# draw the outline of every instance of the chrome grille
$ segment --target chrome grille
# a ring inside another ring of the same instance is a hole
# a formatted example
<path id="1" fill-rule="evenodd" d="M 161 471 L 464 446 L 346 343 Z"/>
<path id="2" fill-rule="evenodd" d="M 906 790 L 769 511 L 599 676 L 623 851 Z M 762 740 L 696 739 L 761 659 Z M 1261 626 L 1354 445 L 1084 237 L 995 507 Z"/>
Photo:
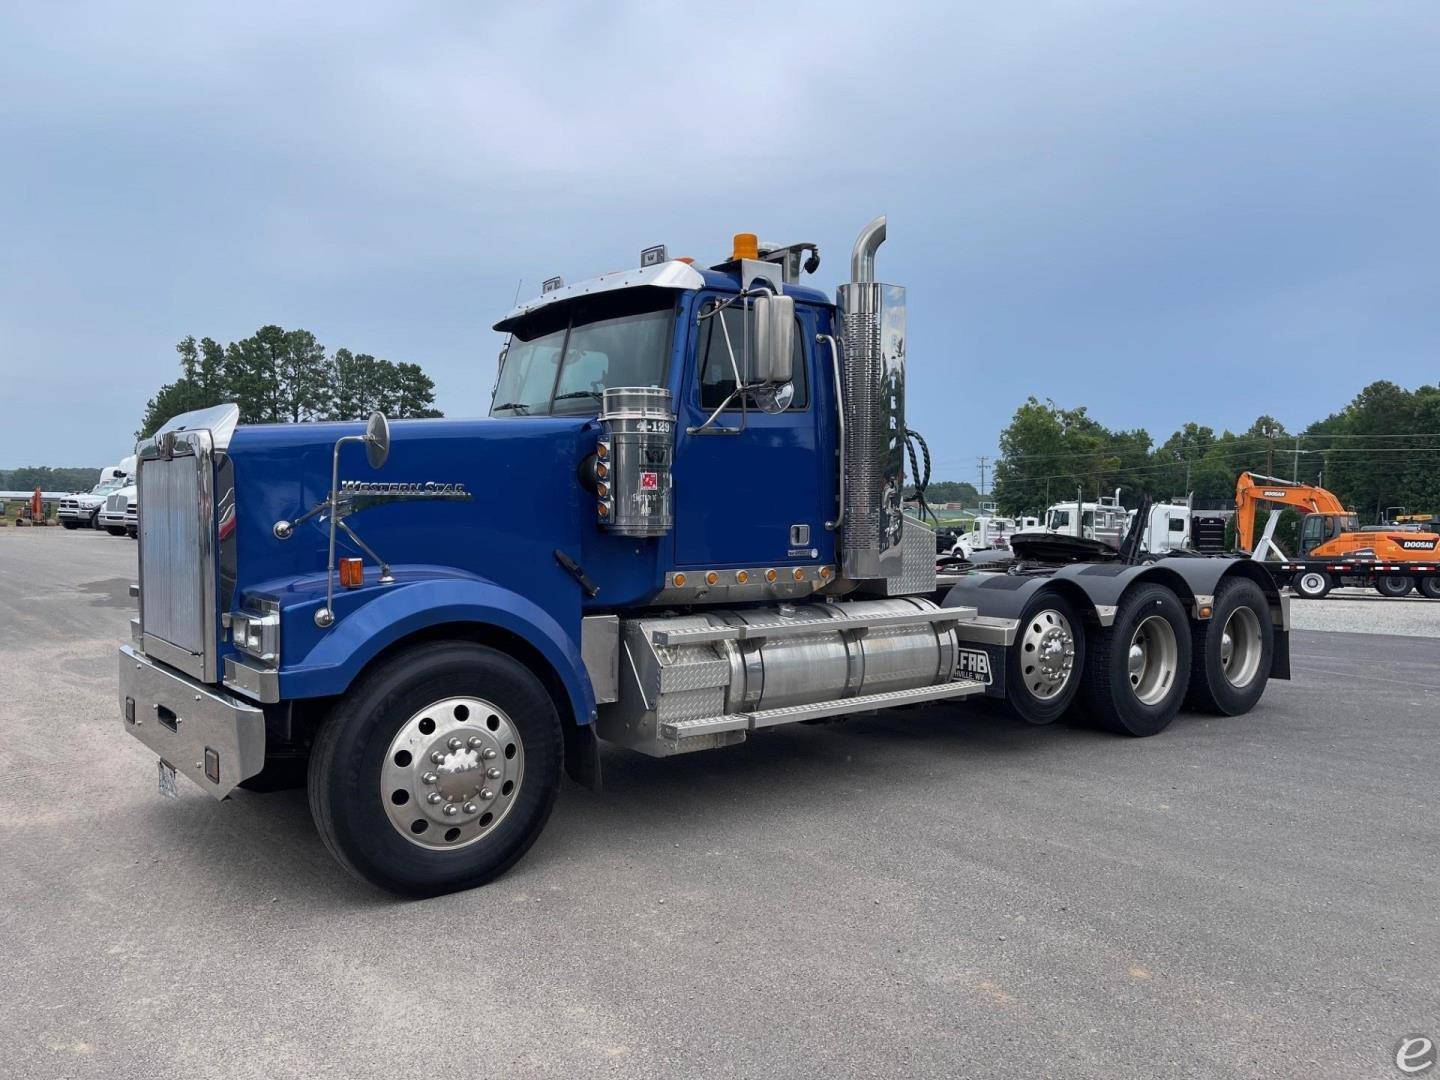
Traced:
<path id="1" fill-rule="evenodd" d="M 209 515 L 209 484 L 203 482 L 202 469 L 209 470 L 209 456 L 190 455 L 143 460 L 139 471 L 146 509 L 140 532 L 142 628 L 146 637 L 155 637 L 199 658 L 212 649 L 213 628 L 206 626 L 207 604 L 204 597 L 205 561 L 212 547 L 202 532 Z"/>

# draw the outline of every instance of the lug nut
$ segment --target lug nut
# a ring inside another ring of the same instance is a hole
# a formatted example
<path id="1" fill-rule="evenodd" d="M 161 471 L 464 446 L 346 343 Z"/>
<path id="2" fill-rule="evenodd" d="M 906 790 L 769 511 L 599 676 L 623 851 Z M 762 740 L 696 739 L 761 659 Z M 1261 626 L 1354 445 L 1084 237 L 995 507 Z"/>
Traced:
<path id="1" fill-rule="evenodd" d="M 442 813 L 446 816 L 455 816 L 459 811 L 457 806 L 453 803 L 449 803 L 444 806 Z"/>
<path id="2" fill-rule="evenodd" d="M 429 756 L 432 763 L 439 764 L 444 761 L 445 756 L 441 751 L 437 750 L 432 752 Z"/>
<path id="3" fill-rule="evenodd" d="M 478 736 L 471 736 L 468 740 L 467 744 L 470 749 L 477 750 L 481 748 L 483 744 L 483 740 Z"/>
<path id="4" fill-rule="evenodd" d="M 427 802 L 433 805 L 441 802 L 443 797 L 437 792 L 431 792 L 427 797 Z"/>
<path id="5" fill-rule="evenodd" d="M 422 782 L 427 785 L 434 785 L 438 780 L 438 775 L 432 772 L 426 772 L 422 778 Z"/>
<path id="6" fill-rule="evenodd" d="M 448 740 L 447 746 L 453 751 L 459 751 L 464 745 L 463 741 L 457 737 L 453 737 Z"/>
<path id="7" fill-rule="evenodd" d="M 499 779 L 501 776 L 501 770 L 495 767 L 490 767 L 486 774 L 489 779 Z"/>
<path id="8" fill-rule="evenodd" d="M 491 800 L 495 797 L 493 791 L 488 788 L 483 788 L 480 793 L 480 799 L 487 801 Z"/>
<path id="9" fill-rule="evenodd" d="M 472 815 L 476 813 L 479 807 L 473 802 L 468 802 L 464 804 L 463 809 L 466 814 Z"/>
<path id="10" fill-rule="evenodd" d="M 484 759 L 489 760 L 493 759 L 497 756 L 497 752 L 492 748 L 486 748 L 481 755 Z"/>

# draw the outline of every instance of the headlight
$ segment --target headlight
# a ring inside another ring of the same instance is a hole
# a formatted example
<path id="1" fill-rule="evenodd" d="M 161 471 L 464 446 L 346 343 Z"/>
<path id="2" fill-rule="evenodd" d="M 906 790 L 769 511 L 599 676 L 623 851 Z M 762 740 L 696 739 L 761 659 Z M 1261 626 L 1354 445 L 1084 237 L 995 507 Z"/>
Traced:
<path id="1" fill-rule="evenodd" d="M 231 621 L 231 638 L 236 648 L 267 663 L 277 662 L 280 652 L 280 617 L 278 608 L 272 608 L 263 614 L 241 612 L 233 615 Z"/>

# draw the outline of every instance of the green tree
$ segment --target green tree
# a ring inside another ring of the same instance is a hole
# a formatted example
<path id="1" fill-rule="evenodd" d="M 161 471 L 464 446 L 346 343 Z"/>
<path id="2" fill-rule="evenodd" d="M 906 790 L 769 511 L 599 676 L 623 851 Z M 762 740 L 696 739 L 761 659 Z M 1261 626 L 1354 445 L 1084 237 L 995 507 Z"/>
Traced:
<path id="1" fill-rule="evenodd" d="M 211 338 L 186 337 L 176 347 L 181 369 L 180 378 L 161 387 L 148 403 L 137 437 L 147 437 L 176 414 L 233 400 L 239 407 L 243 423 L 282 423 L 314 420 L 362 418 L 377 408 L 393 418 L 435 417 L 442 415 L 434 406 L 434 383 L 417 363 L 396 363 L 341 348 L 332 357 L 311 331 L 266 325 L 250 336 L 223 346 Z"/>

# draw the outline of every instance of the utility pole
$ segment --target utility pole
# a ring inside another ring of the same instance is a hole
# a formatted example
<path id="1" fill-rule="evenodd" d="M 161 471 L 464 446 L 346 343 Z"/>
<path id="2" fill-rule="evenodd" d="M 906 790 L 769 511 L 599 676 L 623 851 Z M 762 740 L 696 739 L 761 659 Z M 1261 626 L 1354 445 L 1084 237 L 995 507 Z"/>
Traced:
<path id="1" fill-rule="evenodd" d="M 1273 424 L 1268 424 L 1263 432 L 1267 439 L 1266 475 L 1274 476 L 1274 446 L 1275 430 Z"/>
<path id="2" fill-rule="evenodd" d="M 1294 461 L 1294 466 L 1292 472 L 1292 482 L 1298 483 L 1298 462 L 1300 454 L 1300 438 L 1298 435 L 1295 440 Z"/>
<path id="3" fill-rule="evenodd" d="M 1191 481 L 1191 462 L 1188 456 L 1185 462 L 1185 489 L 1187 493 L 1191 491 L 1190 479 Z"/>
<path id="4" fill-rule="evenodd" d="M 980 479 L 980 495 L 983 502 L 986 491 L 986 473 L 988 460 L 987 456 L 982 455 L 979 459 Z"/>

